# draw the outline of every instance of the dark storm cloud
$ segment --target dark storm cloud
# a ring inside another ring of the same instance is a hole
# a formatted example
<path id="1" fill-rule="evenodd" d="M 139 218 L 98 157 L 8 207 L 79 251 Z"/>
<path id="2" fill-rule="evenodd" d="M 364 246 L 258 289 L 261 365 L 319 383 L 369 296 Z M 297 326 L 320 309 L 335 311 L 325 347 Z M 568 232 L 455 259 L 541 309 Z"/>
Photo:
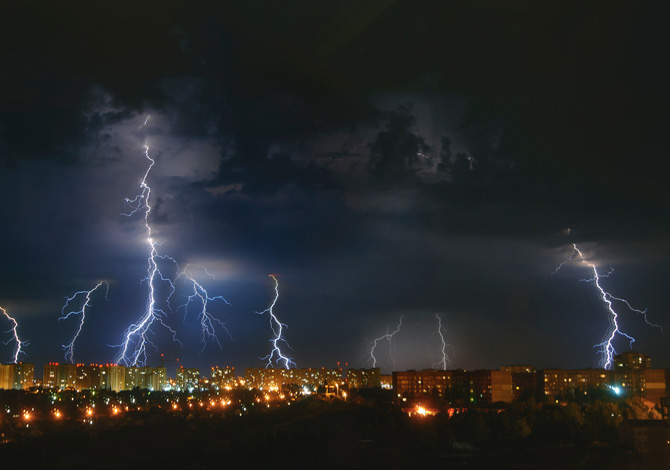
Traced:
<path id="1" fill-rule="evenodd" d="M 132 197 L 145 166 L 141 145 L 149 141 L 157 163 L 151 178 L 154 205 L 150 221 L 165 244 L 160 246 L 181 260 L 202 259 L 218 263 L 239 288 L 237 312 L 264 308 L 266 273 L 282 271 L 287 293 L 284 306 L 297 351 L 327 349 L 328 338 L 316 347 L 311 335 L 326 323 L 342 334 L 331 341 L 355 349 L 366 333 L 406 312 L 450 311 L 455 330 L 466 336 L 492 336 L 487 353 L 472 347 L 461 365 L 489 364 L 493 357 L 518 357 L 502 338 L 538 334 L 533 350 L 545 361 L 558 356 L 540 348 L 553 337 L 548 318 L 576 310 L 563 297 L 571 288 L 545 278 L 569 241 L 583 242 L 614 263 L 667 258 L 668 203 L 665 131 L 669 125 L 668 69 L 663 60 L 668 34 L 654 3 L 601 5 L 573 1 L 500 4 L 493 2 L 275 2 L 89 2 L 4 2 L 0 9 L 0 157 L 4 195 L 17 203 L 3 210 L 3 239 L 15 248 L 0 265 L 1 296 L 27 299 L 35 294 L 27 281 L 38 280 L 50 287 L 38 295 L 60 298 L 95 277 L 116 277 L 118 299 L 144 303 L 134 284 L 145 272 L 142 220 L 119 217 L 124 197 Z M 231 318 L 232 327 L 247 331 L 249 318 Z M 132 321 L 136 306 L 112 313 Z M 333 357 L 320 350 L 319 360 Z"/>
<path id="2" fill-rule="evenodd" d="M 402 106 L 395 112 L 390 113 L 385 129 L 379 133 L 371 147 L 371 156 L 369 167 L 374 177 L 393 182 L 401 182 L 418 171 L 421 164 L 421 158 L 426 158 L 424 153 L 430 149 L 422 137 L 412 132 L 412 128 L 415 123 L 411 105 Z"/>

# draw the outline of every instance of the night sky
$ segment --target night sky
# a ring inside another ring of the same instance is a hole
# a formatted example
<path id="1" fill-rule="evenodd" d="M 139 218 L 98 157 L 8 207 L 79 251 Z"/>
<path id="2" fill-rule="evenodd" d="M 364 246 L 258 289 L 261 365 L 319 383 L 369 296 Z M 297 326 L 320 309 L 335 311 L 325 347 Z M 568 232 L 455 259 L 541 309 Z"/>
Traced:
<path id="1" fill-rule="evenodd" d="M 147 181 L 152 190 L 150 222 L 159 251 L 185 264 L 206 266 L 216 279 L 194 270 L 211 295 L 222 295 L 231 303 L 210 302 L 210 313 L 226 323 L 230 337 L 217 325 L 221 345 L 208 341 L 202 351 L 196 310 L 170 312 L 164 321 L 176 330 L 181 347 L 162 326 L 153 328 L 148 363 L 158 364 L 161 352 L 170 371 L 176 365 L 262 367 L 271 347 L 269 317 L 256 314 L 272 301 L 275 273 L 281 291 L 274 312 L 288 327 L 284 331 L 297 367 L 369 366 L 369 341 L 404 322 L 393 343 L 395 364 L 384 340 L 376 350 L 383 371 L 428 368 L 438 361 L 437 313 L 443 321 L 453 368 L 495 368 L 511 364 L 569 368 L 598 366 L 597 345 L 608 327 L 608 315 L 593 286 L 580 281 L 592 273 L 576 260 L 551 275 L 576 244 L 602 273 L 615 269 L 601 284 L 670 331 L 667 303 L 670 268 L 668 162 L 670 118 L 669 12 L 665 2 L 499 1 L 187 1 L 99 2 L 2 1 L 0 11 L 0 305 L 18 319 L 20 336 L 29 341 L 21 360 L 37 363 L 65 360 L 61 348 L 73 336 L 78 319 L 58 320 L 65 297 L 107 279 L 110 296 L 97 291 L 75 350 L 76 362 L 112 362 L 128 324 L 138 320 L 147 306 L 147 235 L 141 215 L 124 217 L 146 171 L 145 143 L 156 163 Z M 618 302 L 622 329 L 637 339 L 633 349 L 651 355 L 653 366 L 669 368 L 668 339 Z M 13 344 L 0 345 L 0 361 L 11 361 Z M 621 336 L 614 342 L 618 352 L 630 348 Z M 3 340 L 11 339 L 9 322 L 2 321 Z"/>

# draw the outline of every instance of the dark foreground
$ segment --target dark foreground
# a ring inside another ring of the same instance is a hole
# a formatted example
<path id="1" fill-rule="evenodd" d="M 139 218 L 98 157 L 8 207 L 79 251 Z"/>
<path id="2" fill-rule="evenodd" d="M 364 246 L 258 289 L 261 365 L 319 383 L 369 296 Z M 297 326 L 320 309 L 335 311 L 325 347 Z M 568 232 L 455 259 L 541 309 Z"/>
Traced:
<path id="1" fill-rule="evenodd" d="M 480 426 L 487 421 L 475 417 L 457 420 L 440 417 L 410 418 L 398 410 L 315 399 L 306 400 L 269 412 L 240 416 L 230 415 L 143 413 L 122 420 L 100 420 L 88 427 L 76 422 L 63 422 L 27 432 L 15 440 L 0 446 L 2 468 L 219 468 L 241 465 L 251 468 L 444 468 L 548 469 L 596 468 L 621 469 L 657 468 L 653 462 L 642 462 L 633 450 L 618 443 L 567 443 L 570 439 L 539 440 L 511 435 L 490 439 L 491 429 Z M 571 431 L 559 427 L 556 432 Z"/>

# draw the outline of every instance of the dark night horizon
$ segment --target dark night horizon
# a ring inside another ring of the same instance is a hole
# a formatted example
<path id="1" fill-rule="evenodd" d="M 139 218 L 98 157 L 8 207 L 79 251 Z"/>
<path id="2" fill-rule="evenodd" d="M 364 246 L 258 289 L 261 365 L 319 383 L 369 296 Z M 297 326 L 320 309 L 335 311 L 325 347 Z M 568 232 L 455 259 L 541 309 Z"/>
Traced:
<path id="1" fill-rule="evenodd" d="M 261 314 L 274 299 L 274 274 L 280 286 L 275 311 L 297 367 L 369 367 L 369 342 L 404 320 L 390 357 L 387 343 L 379 347 L 382 371 L 429 368 L 438 362 L 437 314 L 453 349 L 450 368 L 493 369 L 512 364 L 567 368 L 598 367 L 597 347 L 608 327 L 608 314 L 592 284 L 580 282 L 593 274 L 576 259 L 554 272 L 576 245 L 603 275 L 604 289 L 647 313 L 649 321 L 668 329 L 666 300 L 670 266 L 667 131 L 670 127 L 670 71 L 666 58 L 668 5 L 652 2 L 603 6 L 580 2 L 413 2 L 403 1 L 290 3 L 202 1 L 183 3 L 171 1 L 90 5 L 84 2 L 5 2 L 0 8 L 2 78 L 0 89 L 0 176 L 1 212 L 0 305 L 18 320 L 20 336 L 29 342 L 21 359 L 36 364 L 65 360 L 63 348 L 76 329 L 76 319 L 58 321 L 65 298 L 107 280 L 110 294 L 96 292 L 74 352 L 75 362 L 112 363 L 127 327 L 141 317 L 147 303 L 147 233 L 141 215 L 124 216 L 148 167 L 144 145 L 155 162 L 147 181 L 151 188 L 150 225 L 160 253 L 172 256 L 180 265 L 205 266 L 216 278 L 198 273 L 209 294 L 227 299 L 210 305 L 211 314 L 226 324 L 230 336 L 215 322 L 221 347 L 209 340 L 203 351 L 195 311 L 175 311 L 167 316 L 183 347 L 163 327 L 153 327 L 148 364 L 158 364 L 163 352 L 166 365 L 263 367 L 272 347 L 269 317 Z M 621 329 L 636 339 L 632 349 L 651 356 L 653 368 L 670 368 L 667 339 L 639 315 L 618 304 Z M 11 360 L 13 344 L 0 345 L 0 363 Z M 628 339 L 616 338 L 617 352 L 629 351 Z M 11 327 L 2 318 L 0 332 Z"/>

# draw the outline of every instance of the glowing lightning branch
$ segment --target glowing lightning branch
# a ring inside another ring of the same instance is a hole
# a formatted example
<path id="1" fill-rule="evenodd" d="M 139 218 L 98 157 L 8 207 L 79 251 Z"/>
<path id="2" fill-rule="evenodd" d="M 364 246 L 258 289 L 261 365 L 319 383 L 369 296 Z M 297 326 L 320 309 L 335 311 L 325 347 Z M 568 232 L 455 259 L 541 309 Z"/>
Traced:
<path id="1" fill-rule="evenodd" d="M 221 345 L 216 335 L 214 323 L 218 323 L 226 332 L 232 338 L 225 324 L 220 320 L 215 317 L 207 310 L 208 302 L 219 300 L 224 302 L 227 306 L 231 304 L 222 296 L 209 297 L 207 290 L 199 283 L 195 280 L 190 269 L 188 264 L 178 277 L 184 278 L 187 283 L 192 285 L 193 293 L 187 297 L 186 303 L 177 308 L 183 308 L 186 315 L 188 308 L 193 302 L 200 303 L 201 307 L 198 313 L 201 327 L 201 341 L 203 345 L 201 352 L 205 349 L 208 339 L 217 343 L 221 348 Z M 211 279 L 216 278 L 203 266 L 199 266 Z"/>
<path id="2" fill-rule="evenodd" d="M 260 312 L 255 312 L 261 315 L 268 313 L 270 317 L 270 325 L 274 336 L 270 341 L 274 347 L 269 354 L 261 359 L 267 359 L 266 369 L 273 367 L 274 363 L 283 363 L 284 368 L 289 369 L 290 365 L 297 366 L 289 357 L 284 355 L 279 347 L 279 343 L 282 342 L 289 348 L 291 347 L 283 336 L 283 328 L 288 328 L 286 324 L 280 322 L 274 313 L 273 309 L 279 297 L 278 280 L 272 273 L 270 276 L 275 282 L 275 296 L 270 306 L 266 309 Z"/>
<path id="3" fill-rule="evenodd" d="M 131 324 L 124 333 L 124 340 L 120 346 L 120 351 L 114 361 L 130 366 L 142 365 L 146 364 L 147 354 L 146 350 L 147 344 L 153 345 L 149 339 L 148 334 L 154 322 L 158 322 L 172 333 L 174 341 L 177 333 L 163 321 L 167 314 L 163 310 L 156 307 L 155 292 L 156 277 L 169 283 L 173 290 L 174 284 L 160 272 L 156 259 L 166 259 L 158 255 L 157 244 L 153 239 L 149 219 L 151 208 L 149 201 L 151 190 L 146 181 L 149 174 L 155 163 L 149 154 L 149 147 L 145 145 L 145 156 L 150 163 L 140 183 L 141 192 L 132 199 L 126 198 L 126 203 L 131 209 L 129 213 L 122 214 L 129 217 L 139 212 L 144 212 L 144 219 L 150 251 L 148 262 L 147 275 L 144 279 L 149 287 L 149 295 L 145 312 L 137 323 Z"/>
<path id="4" fill-rule="evenodd" d="M 86 309 L 91 306 L 91 295 L 104 284 L 106 287 L 106 291 L 105 295 L 106 301 L 109 290 L 109 285 L 106 281 L 101 281 L 92 289 L 88 291 L 82 291 L 76 292 L 72 297 L 66 297 L 66 302 L 62 308 L 61 315 L 58 320 L 63 320 L 67 319 L 71 316 L 77 315 L 81 316 L 77 330 L 72 338 L 70 343 L 62 346 L 62 347 L 65 352 L 65 359 L 74 364 L 74 345 L 78 337 L 82 330 L 85 321 L 86 313 Z M 79 296 L 83 296 L 85 300 L 80 309 L 67 312 L 66 309 L 70 308 L 70 303 L 74 301 Z"/>
<path id="5" fill-rule="evenodd" d="M 600 284 L 600 279 L 608 277 L 614 270 L 610 270 L 607 274 L 599 274 L 595 265 L 588 262 L 580 250 L 573 243 L 573 250 L 569 258 L 558 266 L 554 272 L 555 273 L 559 270 L 567 263 L 573 260 L 575 256 L 578 256 L 581 262 L 593 271 L 593 277 L 589 279 L 584 279 L 581 281 L 592 283 L 595 287 L 606 308 L 610 315 L 610 324 L 601 342 L 593 347 L 598 347 L 601 358 L 599 365 L 605 369 L 610 369 L 612 365 L 613 357 L 616 352 L 612 343 L 617 335 L 623 336 L 629 340 L 631 347 L 635 339 L 620 329 L 618 322 L 618 315 L 613 306 L 613 301 L 617 301 L 623 303 L 632 311 L 641 314 L 648 325 L 662 329 L 660 325 L 653 324 L 648 321 L 646 310 L 639 310 L 632 307 L 626 300 L 613 296 L 604 290 Z"/>
<path id="6" fill-rule="evenodd" d="M 386 334 L 382 335 L 382 336 L 375 339 L 371 342 L 371 348 L 369 353 L 373 368 L 377 367 L 378 361 L 374 353 L 377 346 L 379 342 L 385 339 L 388 340 L 391 359 L 394 363 L 393 355 L 392 340 L 395 334 L 399 332 L 402 325 L 403 318 L 401 315 L 397 328 L 393 332 L 389 332 L 388 324 Z"/>
<path id="7" fill-rule="evenodd" d="M 447 353 L 447 347 L 451 347 L 451 345 L 447 344 L 444 337 L 444 333 L 445 331 L 442 325 L 442 321 L 440 316 L 437 313 L 435 316 L 438 322 L 438 326 L 437 331 L 433 334 L 439 336 L 440 340 L 441 349 L 440 350 L 441 359 L 438 363 L 433 365 L 434 369 L 436 367 L 443 370 L 447 370 L 447 366 L 452 363 Z"/>
<path id="8" fill-rule="evenodd" d="M 16 342 L 16 346 L 13 357 L 13 363 L 17 363 L 19 355 L 23 353 L 26 354 L 22 351 L 22 347 L 27 345 L 28 343 L 19 339 L 18 332 L 18 323 L 14 318 L 10 316 L 4 308 L 0 307 L 0 310 L 4 315 L 14 326 L 9 330 L 7 332 L 11 331 L 13 334 L 13 338 L 11 338 L 2 344 L 8 345 L 10 342 L 14 341 Z"/>
<path id="9" fill-rule="evenodd" d="M 192 286 L 192 294 L 188 295 L 185 304 L 181 306 L 187 312 L 190 304 L 200 302 L 202 307 L 198 315 L 201 327 L 201 337 L 204 351 L 207 339 L 214 341 L 220 346 L 213 323 L 217 323 L 227 331 L 224 323 L 212 316 L 207 309 L 209 301 L 220 300 L 228 303 L 222 296 L 210 297 L 204 287 L 194 279 L 188 265 L 185 270 L 180 272 L 178 264 L 174 258 L 166 255 L 159 255 L 156 242 L 152 237 L 152 231 L 149 221 L 151 210 L 150 199 L 151 189 L 147 183 L 147 179 L 155 163 L 149 154 L 149 147 L 145 145 L 145 157 L 149 161 L 149 165 L 140 183 L 141 192 L 132 199 L 126 198 L 125 202 L 130 208 L 130 212 L 122 214 L 129 217 L 139 213 L 143 213 L 149 247 L 147 274 L 143 280 L 149 287 L 149 292 L 146 309 L 137 323 L 133 323 L 125 330 L 123 342 L 118 346 L 120 350 L 115 359 L 116 363 L 122 363 L 133 366 L 146 364 L 147 355 L 147 344 L 155 347 L 148 337 L 154 323 L 160 324 L 172 333 L 173 340 L 181 344 L 177 338 L 177 333 L 165 321 L 167 314 L 164 310 L 156 306 L 156 290 L 158 282 L 167 283 L 169 290 L 167 297 L 167 304 L 170 309 L 170 300 L 176 289 L 175 280 L 165 276 L 159 269 L 159 261 L 174 263 L 177 271 L 177 279 L 182 278 Z M 148 116 L 142 127 L 147 126 Z M 211 276 L 203 266 L 207 274 Z"/>

